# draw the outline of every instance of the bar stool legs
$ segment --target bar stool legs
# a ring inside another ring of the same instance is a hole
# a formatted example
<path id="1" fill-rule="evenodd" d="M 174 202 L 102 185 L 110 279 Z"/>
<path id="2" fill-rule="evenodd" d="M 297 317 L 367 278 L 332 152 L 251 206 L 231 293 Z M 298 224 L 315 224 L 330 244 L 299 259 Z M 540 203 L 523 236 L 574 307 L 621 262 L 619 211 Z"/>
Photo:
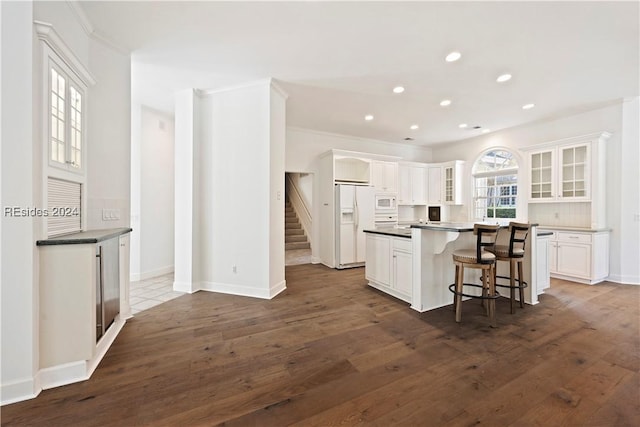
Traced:
<path id="1" fill-rule="evenodd" d="M 495 264 L 471 264 L 467 267 L 482 269 L 482 294 L 481 298 L 483 302 L 487 316 L 490 320 L 491 327 L 496 327 L 496 316 L 495 301 L 497 297 L 495 287 Z M 463 294 L 464 278 L 464 273 L 465 263 L 455 262 L 455 282 L 453 286 L 455 290 L 454 295 L 454 300 L 453 304 L 455 313 L 455 322 L 460 323 L 462 319 L 462 297 L 467 296 L 473 298 L 478 298 L 478 296 Z M 466 284 L 469 286 L 481 287 L 472 284 Z"/>

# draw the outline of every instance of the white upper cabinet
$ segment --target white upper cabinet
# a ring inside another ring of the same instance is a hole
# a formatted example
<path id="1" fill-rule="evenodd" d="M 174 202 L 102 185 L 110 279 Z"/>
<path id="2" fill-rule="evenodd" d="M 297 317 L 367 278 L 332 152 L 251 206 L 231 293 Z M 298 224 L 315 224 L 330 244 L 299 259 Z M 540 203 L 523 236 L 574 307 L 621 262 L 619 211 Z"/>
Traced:
<path id="1" fill-rule="evenodd" d="M 591 228 L 597 229 L 607 227 L 606 214 L 606 151 L 605 142 L 611 135 L 607 132 L 597 133 L 550 142 L 523 149 L 529 168 L 528 174 L 529 180 L 527 196 L 529 203 L 540 203 L 551 202 L 560 203 L 581 202 L 589 204 Z"/>
<path id="2" fill-rule="evenodd" d="M 604 158 L 605 152 L 602 143 L 610 136 L 607 132 L 584 136 L 542 145 L 538 147 L 531 147 L 527 149 L 530 173 L 529 202 L 562 201 L 592 201 L 595 192 L 597 197 L 601 184 L 594 180 L 594 176 L 604 179 Z"/>
<path id="3" fill-rule="evenodd" d="M 443 169 L 441 166 L 431 166 L 431 164 L 428 168 L 428 190 L 427 194 L 428 198 L 428 205 L 438 205 L 443 203 L 443 196 L 444 186 L 442 181 Z"/>
<path id="4" fill-rule="evenodd" d="M 427 177 L 427 171 L 426 164 L 422 165 L 418 164 L 401 164 L 399 167 L 399 180 L 398 203 L 402 205 L 426 205 L 427 201 L 426 193 Z"/>
<path id="5" fill-rule="evenodd" d="M 464 162 L 457 160 L 452 162 L 446 163 L 443 166 L 443 180 L 444 178 L 443 186 L 444 204 L 451 205 L 463 205 L 462 188 L 462 178 L 464 166 Z"/>
<path id="6" fill-rule="evenodd" d="M 371 161 L 371 183 L 373 187 L 375 187 L 377 192 L 383 193 L 396 193 L 398 190 L 398 164 L 394 162 L 376 161 Z"/>

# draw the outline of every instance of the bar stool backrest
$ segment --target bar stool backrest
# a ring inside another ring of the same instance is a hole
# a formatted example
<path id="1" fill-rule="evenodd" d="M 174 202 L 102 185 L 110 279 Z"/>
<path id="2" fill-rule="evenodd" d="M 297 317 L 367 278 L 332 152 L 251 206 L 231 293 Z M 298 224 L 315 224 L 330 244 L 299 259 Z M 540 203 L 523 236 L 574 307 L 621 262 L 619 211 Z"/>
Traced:
<path id="1" fill-rule="evenodd" d="M 510 236 L 509 249 L 509 258 L 519 258 L 524 257 L 526 239 L 528 235 L 530 228 L 530 224 L 524 223 L 510 222 L 509 225 Z"/>
<path id="2" fill-rule="evenodd" d="M 476 257 L 477 263 L 482 264 L 490 264 L 494 262 L 493 258 L 490 260 L 483 260 L 482 253 L 485 247 L 494 247 L 495 245 L 498 230 L 500 229 L 499 225 L 474 224 L 474 228 L 473 233 L 477 236 L 476 253 Z"/>

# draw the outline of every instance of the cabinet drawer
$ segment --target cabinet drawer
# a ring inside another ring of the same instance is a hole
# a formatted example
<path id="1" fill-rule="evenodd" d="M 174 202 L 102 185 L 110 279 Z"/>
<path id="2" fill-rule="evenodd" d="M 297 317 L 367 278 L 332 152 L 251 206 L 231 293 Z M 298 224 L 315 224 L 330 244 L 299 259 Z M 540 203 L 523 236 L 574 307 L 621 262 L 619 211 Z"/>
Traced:
<path id="1" fill-rule="evenodd" d="M 592 238 L 591 234 L 581 233 L 557 232 L 557 240 L 560 241 L 578 243 L 585 243 L 589 244 L 592 242 Z"/>
<path id="2" fill-rule="evenodd" d="M 411 253 L 412 251 L 412 240 L 410 239 L 398 238 L 394 238 L 393 241 L 393 249 L 395 249 Z"/>

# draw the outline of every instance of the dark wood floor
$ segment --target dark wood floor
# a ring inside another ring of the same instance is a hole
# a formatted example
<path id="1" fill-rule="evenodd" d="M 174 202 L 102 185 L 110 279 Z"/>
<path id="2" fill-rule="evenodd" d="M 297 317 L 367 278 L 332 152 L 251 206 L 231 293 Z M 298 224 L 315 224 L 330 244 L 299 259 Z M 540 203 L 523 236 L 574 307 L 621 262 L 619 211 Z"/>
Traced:
<path id="1" fill-rule="evenodd" d="M 477 300 L 463 303 L 463 323 L 455 324 L 451 306 L 419 315 L 405 304 L 366 286 L 363 269 L 336 271 L 315 264 L 287 267 L 287 291 L 271 301 L 203 292 L 183 296 L 141 313 L 129 321 L 89 381 L 42 392 L 36 399 L 2 407 L 2 426 L 208 426 L 220 424 L 231 426 L 321 426 L 366 424 L 384 426 L 536 426 L 640 426 L 640 336 L 639 301 L 640 287 L 604 283 L 593 287 L 557 280 L 538 306 L 529 306 L 510 316 L 507 300 L 498 302 L 498 328 L 491 329 Z"/>

